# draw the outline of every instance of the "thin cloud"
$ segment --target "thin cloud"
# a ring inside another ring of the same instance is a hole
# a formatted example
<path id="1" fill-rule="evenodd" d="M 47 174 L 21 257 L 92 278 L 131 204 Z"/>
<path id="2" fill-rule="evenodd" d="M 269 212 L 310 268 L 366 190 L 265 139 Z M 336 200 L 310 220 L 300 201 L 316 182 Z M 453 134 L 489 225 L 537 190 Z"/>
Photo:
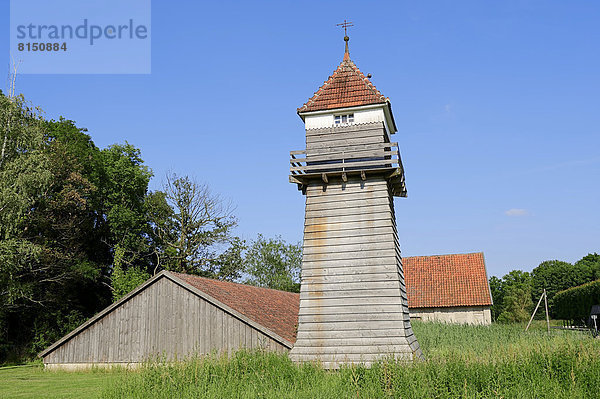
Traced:
<path id="1" fill-rule="evenodd" d="M 513 208 L 503 212 L 508 216 L 524 216 L 528 215 L 528 211 L 524 209 L 514 208 Z"/>
<path id="2" fill-rule="evenodd" d="M 525 173 L 534 173 L 552 171 L 557 169 L 561 169 L 569 167 L 573 167 L 582 166 L 593 164 L 600 162 L 600 157 L 593 158 L 581 160 L 573 160 L 550 165 L 543 166 L 526 171 Z"/>
<path id="3" fill-rule="evenodd" d="M 441 111 L 437 114 L 433 116 L 434 121 L 435 120 L 451 120 L 455 118 L 454 105 L 451 103 L 447 103 L 442 106 Z"/>

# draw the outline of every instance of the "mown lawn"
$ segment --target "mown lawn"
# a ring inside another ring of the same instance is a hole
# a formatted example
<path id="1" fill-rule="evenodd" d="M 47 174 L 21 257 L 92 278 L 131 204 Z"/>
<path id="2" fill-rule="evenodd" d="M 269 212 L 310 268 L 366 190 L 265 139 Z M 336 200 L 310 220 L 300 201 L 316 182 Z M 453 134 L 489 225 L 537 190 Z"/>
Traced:
<path id="1" fill-rule="evenodd" d="M 46 398 L 50 399 L 90 398 L 98 397 L 108 384 L 110 380 L 115 380 L 122 375 L 117 372 L 107 372 L 100 370 L 94 371 L 80 372 L 46 371 L 41 364 L 21 366 L 5 367 L 0 368 L 0 398 Z"/>
<path id="2" fill-rule="evenodd" d="M 173 365 L 148 364 L 140 370 L 130 371 L 126 370 L 77 372 L 49 372 L 38 367 L 0 368 L 0 398 L 46 397 L 51 398 L 296 398 L 501 398 L 585 398 L 600 397 L 600 339 L 594 339 L 588 334 L 553 330 L 547 334 L 541 321 L 525 334 L 523 325 L 494 325 L 490 327 L 459 326 L 428 323 L 414 323 L 414 329 L 427 359 L 412 365 L 383 362 L 369 369 L 354 367 L 335 372 L 326 371 L 314 365 L 295 366 L 283 355 L 241 352 L 230 358 L 214 356 L 202 359 L 197 358 Z"/>

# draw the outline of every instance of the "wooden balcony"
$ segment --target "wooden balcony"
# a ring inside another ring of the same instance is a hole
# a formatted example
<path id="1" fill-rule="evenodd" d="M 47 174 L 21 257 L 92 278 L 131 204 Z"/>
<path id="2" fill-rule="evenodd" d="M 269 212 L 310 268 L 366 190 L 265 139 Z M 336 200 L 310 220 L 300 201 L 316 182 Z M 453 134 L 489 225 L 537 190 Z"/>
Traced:
<path id="1" fill-rule="evenodd" d="M 359 146 L 345 147 L 341 148 L 329 147 L 313 148 L 308 150 L 290 151 L 290 182 L 299 184 L 299 188 L 305 187 L 310 180 L 319 179 L 325 183 L 329 183 L 329 178 L 340 177 L 343 181 L 347 181 L 349 176 L 360 176 L 362 180 L 366 180 L 369 176 L 384 176 L 390 183 L 394 196 L 406 197 L 406 190 L 404 178 L 404 171 L 397 143 L 381 143 L 377 144 L 366 144 Z"/>

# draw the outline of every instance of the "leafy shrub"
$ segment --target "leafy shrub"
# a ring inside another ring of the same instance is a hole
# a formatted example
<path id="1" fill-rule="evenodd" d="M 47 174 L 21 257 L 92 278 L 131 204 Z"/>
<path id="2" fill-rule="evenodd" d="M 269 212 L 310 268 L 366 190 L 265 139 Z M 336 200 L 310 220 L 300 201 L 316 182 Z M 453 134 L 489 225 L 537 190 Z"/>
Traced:
<path id="1" fill-rule="evenodd" d="M 600 280 L 592 282 L 558 292 L 552 300 L 551 305 L 556 318 L 566 320 L 587 320 L 592 306 L 600 303 Z"/>

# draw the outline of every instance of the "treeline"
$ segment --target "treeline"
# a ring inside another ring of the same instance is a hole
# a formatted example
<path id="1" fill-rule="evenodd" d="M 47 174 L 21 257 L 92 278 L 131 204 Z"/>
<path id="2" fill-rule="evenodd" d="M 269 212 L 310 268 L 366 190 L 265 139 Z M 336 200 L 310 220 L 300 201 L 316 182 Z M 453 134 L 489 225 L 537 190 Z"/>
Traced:
<path id="1" fill-rule="evenodd" d="M 549 303 L 549 313 L 552 318 L 567 318 L 564 303 L 559 307 L 555 302 L 555 298 L 559 292 L 600 279 L 600 255 L 595 253 L 587 255 L 573 264 L 556 260 L 547 261 L 543 262 L 530 273 L 519 270 L 513 270 L 501 278 L 492 276 L 489 281 L 494 304 L 491 309 L 493 321 L 503 322 L 520 322 L 527 321 L 530 317 L 532 312 L 544 289 L 546 290 Z M 538 311 L 537 317 L 544 317 L 542 312 Z M 585 310 L 588 314 L 590 309 Z"/>
<path id="2" fill-rule="evenodd" d="M 207 187 L 186 176 L 169 174 L 162 190 L 150 191 L 148 185 L 154 174 L 141 158 L 140 150 L 128 143 L 113 145 L 103 149 L 98 148 L 84 129 L 67 119 L 47 120 L 21 96 L 6 96 L 0 90 L 0 363 L 30 357 L 151 276 L 163 269 L 293 291 L 298 291 L 301 253 L 299 244 L 288 244 L 279 237 L 267 238 L 260 236 L 248 244 L 234 234 L 237 223 L 232 207 Z"/>

